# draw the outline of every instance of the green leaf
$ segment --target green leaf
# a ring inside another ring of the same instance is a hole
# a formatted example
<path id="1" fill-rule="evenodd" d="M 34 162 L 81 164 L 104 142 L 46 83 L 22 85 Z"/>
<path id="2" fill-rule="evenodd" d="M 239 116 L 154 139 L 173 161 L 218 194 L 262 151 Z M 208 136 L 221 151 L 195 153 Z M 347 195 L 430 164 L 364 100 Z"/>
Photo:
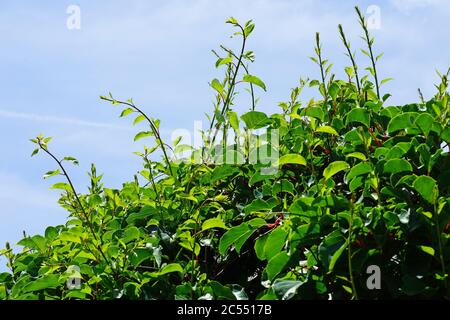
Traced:
<path id="1" fill-rule="evenodd" d="M 278 193 L 283 192 L 287 192 L 293 194 L 295 193 L 295 188 L 293 184 L 289 181 L 285 179 L 278 181 L 273 185 L 272 189 L 272 193 L 275 197 Z"/>
<path id="2" fill-rule="evenodd" d="M 140 132 L 134 137 L 134 141 L 138 141 L 138 140 L 143 138 L 146 137 L 152 136 L 154 134 L 150 131 L 141 131 L 143 132 Z"/>
<path id="3" fill-rule="evenodd" d="M 134 112 L 134 109 L 132 108 L 128 108 L 124 109 L 120 115 L 120 117 L 124 117 Z"/>
<path id="4" fill-rule="evenodd" d="M 269 260 L 281 251 L 285 244 L 288 234 L 283 228 L 279 227 L 277 227 L 271 232 L 269 234 L 267 241 L 265 242 L 264 251 L 264 257 Z"/>
<path id="5" fill-rule="evenodd" d="M 236 300 L 236 298 L 233 293 L 233 291 L 229 288 L 225 286 L 224 286 L 220 283 L 215 281 L 211 281 L 207 283 L 211 288 L 213 291 L 215 298 L 219 300 L 224 300 L 222 299 L 231 300 Z"/>
<path id="6" fill-rule="evenodd" d="M 370 164 L 365 162 L 361 163 L 360 163 L 351 168 L 347 175 L 347 181 L 351 181 L 354 177 L 366 174 L 371 172 L 372 170 L 372 168 Z"/>
<path id="7" fill-rule="evenodd" d="M 425 136 L 429 136 L 428 135 L 431 130 L 432 126 L 434 122 L 434 118 L 430 115 L 426 113 L 422 113 L 424 114 L 421 114 L 416 118 L 415 123 L 421 130 L 424 134 Z"/>
<path id="8" fill-rule="evenodd" d="M 31 155 L 31 157 L 35 156 L 39 151 L 39 148 L 35 148 L 37 149 L 34 149 Z"/>
<path id="9" fill-rule="evenodd" d="M 280 157 L 276 163 L 276 166 L 281 166 L 285 164 L 297 164 L 306 166 L 306 161 L 304 157 L 298 154 L 288 154 Z"/>
<path id="10" fill-rule="evenodd" d="M 288 263 L 290 259 L 289 255 L 284 251 L 280 252 L 270 259 L 265 269 L 268 278 L 271 282 L 280 272 L 282 272 Z"/>
<path id="11" fill-rule="evenodd" d="M 133 122 L 133 125 L 135 125 L 140 122 L 146 119 L 144 115 L 140 115 L 136 117 Z"/>
<path id="12" fill-rule="evenodd" d="M 266 114 L 262 112 L 256 111 L 251 111 L 242 115 L 241 118 L 245 123 L 247 128 L 250 129 L 255 129 L 263 127 L 268 124 L 268 120 L 269 120 Z"/>
<path id="13" fill-rule="evenodd" d="M 69 231 L 64 231 L 58 236 L 58 240 L 72 242 L 76 243 L 81 244 L 81 239 L 80 235 L 73 233 Z"/>
<path id="14" fill-rule="evenodd" d="M 324 119 L 324 113 L 321 107 L 308 107 L 306 108 L 305 109 L 305 115 L 311 117 L 318 119 L 321 121 L 325 120 Z"/>
<path id="15" fill-rule="evenodd" d="M 322 132 L 331 134 L 335 135 L 339 135 L 337 131 L 333 128 L 330 126 L 321 126 L 314 131 L 316 132 Z"/>
<path id="16" fill-rule="evenodd" d="M 233 57 L 228 56 L 230 57 L 220 58 L 217 60 L 215 65 L 216 67 L 217 68 L 222 65 L 231 63 L 233 61 L 232 58 Z"/>
<path id="17" fill-rule="evenodd" d="M 258 227 L 259 226 L 253 226 L 249 223 L 243 223 L 239 225 L 228 230 L 221 238 L 219 244 L 219 252 L 222 256 L 230 246 L 234 244 L 237 252 L 240 253 L 241 248 L 243 245 Z M 258 221 L 254 221 L 255 224 L 258 225 Z M 259 219 L 261 220 L 265 223 L 264 219 Z"/>
<path id="18" fill-rule="evenodd" d="M 363 185 L 364 181 L 362 176 L 358 176 L 351 180 L 349 184 L 349 189 L 352 193 L 353 192 L 357 189 Z"/>
<path id="19" fill-rule="evenodd" d="M 60 174 L 60 170 L 58 169 L 53 171 L 49 171 L 42 177 L 45 179 L 47 179 L 53 176 L 58 175 Z"/>
<path id="20" fill-rule="evenodd" d="M 180 142 L 183 137 L 184 136 L 179 136 L 173 141 L 173 145 L 176 146 L 177 146 L 179 142 Z"/>
<path id="21" fill-rule="evenodd" d="M 223 220 L 219 218 L 213 218 L 206 220 L 202 225 L 202 231 L 203 231 L 214 228 L 228 229 L 225 224 Z"/>
<path id="22" fill-rule="evenodd" d="M 380 83 L 380 85 L 384 85 L 383 84 L 388 82 L 394 79 L 392 78 L 387 78 L 383 79 Z"/>
<path id="23" fill-rule="evenodd" d="M 46 228 L 45 233 L 45 238 L 50 241 L 54 239 L 58 236 L 58 231 L 55 227 L 51 226 L 50 226 Z"/>
<path id="24" fill-rule="evenodd" d="M 184 152 L 193 150 L 193 147 L 191 145 L 185 144 L 180 144 L 182 145 L 177 145 L 173 151 L 174 155 L 175 154 L 183 153 Z"/>
<path id="25" fill-rule="evenodd" d="M 345 244 L 346 241 L 339 230 L 335 230 L 324 238 L 323 242 L 319 246 L 319 253 L 320 259 L 327 270 L 331 271 L 330 268 L 332 266 L 334 267 L 338 258 L 339 258 L 345 248 L 343 250 L 342 248 Z M 333 260 L 333 265 L 330 264 Z"/>
<path id="26" fill-rule="evenodd" d="M 340 86 L 335 82 L 334 82 L 329 86 L 328 91 L 329 94 L 332 99 L 332 100 L 336 100 L 338 93 L 340 89 Z"/>
<path id="27" fill-rule="evenodd" d="M 450 142 L 450 126 L 447 126 L 443 131 L 441 135 L 442 139 L 446 141 L 446 142 Z"/>
<path id="28" fill-rule="evenodd" d="M 434 248 L 427 246 L 419 245 L 418 248 L 424 252 L 432 256 L 435 256 L 435 252 Z"/>
<path id="29" fill-rule="evenodd" d="M 260 260 L 264 260 L 266 259 L 265 252 L 264 247 L 265 249 L 265 245 L 269 236 L 269 234 L 265 234 L 261 236 L 256 240 L 254 247 L 256 255 Z"/>
<path id="30" fill-rule="evenodd" d="M 132 226 L 125 229 L 123 237 L 120 239 L 125 243 L 127 243 L 140 238 L 140 232 L 138 228 L 134 226 Z"/>
<path id="31" fill-rule="evenodd" d="M 417 178 L 414 182 L 413 186 L 416 191 L 428 202 L 432 204 L 435 204 L 439 193 L 438 191 L 438 187 L 436 181 L 432 178 L 428 176 L 423 175 L 418 177 Z"/>
<path id="32" fill-rule="evenodd" d="M 346 123 L 347 125 L 352 122 L 358 122 L 363 124 L 367 127 L 370 127 L 370 114 L 366 109 L 362 108 L 354 108 L 347 114 L 346 119 Z"/>
<path id="33" fill-rule="evenodd" d="M 53 289 L 58 287 L 59 283 L 59 275 L 49 274 L 35 280 L 29 283 L 22 289 L 23 293 L 25 293 L 43 290 L 52 288 Z"/>
<path id="34" fill-rule="evenodd" d="M 392 118 L 389 122 L 387 130 L 389 134 L 391 134 L 395 132 L 400 130 L 404 130 L 408 131 L 408 129 L 414 126 L 415 120 L 418 115 L 418 113 L 414 112 L 407 112 L 398 115 Z"/>
<path id="35" fill-rule="evenodd" d="M 229 165 L 223 165 L 215 168 L 211 175 L 210 182 L 211 183 L 224 179 L 232 175 L 236 174 L 240 172 L 239 168 Z"/>
<path id="36" fill-rule="evenodd" d="M 411 164 L 407 161 L 403 159 L 391 159 L 384 164 L 383 172 L 385 173 L 392 174 L 403 172 L 410 172 L 413 170 Z"/>
<path id="37" fill-rule="evenodd" d="M 346 157 L 351 157 L 359 159 L 365 161 L 367 160 L 366 156 L 363 153 L 359 152 L 354 152 L 347 154 Z"/>
<path id="38" fill-rule="evenodd" d="M 72 191 L 72 190 L 69 184 L 61 182 L 59 183 L 57 183 L 53 185 L 50 189 L 58 189 L 68 191 L 70 191 L 68 192 Z"/>
<path id="39" fill-rule="evenodd" d="M 266 91 L 266 87 L 263 81 L 257 77 L 252 75 L 247 74 L 245 74 L 242 81 L 251 83 L 256 85 L 260 87 L 265 91 Z"/>
<path id="40" fill-rule="evenodd" d="M 183 273 L 184 271 L 180 264 L 176 263 L 173 263 L 163 266 L 160 271 L 152 274 L 154 276 L 159 276 L 164 275 L 170 273 L 176 272 Z"/>
<path id="41" fill-rule="evenodd" d="M 67 161 L 72 162 L 74 165 L 78 165 L 79 163 L 79 162 L 76 158 L 68 156 L 66 157 L 65 158 L 64 156 L 63 161 Z"/>
<path id="42" fill-rule="evenodd" d="M 329 265 L 329 272 L 332 272 L 334 268 L 334 267 L 337 262 L 339 258 L 345 250 L 346 249 L 348 244 L 346 240 L 337 251 L 335 251 L 330 260 Z"/>
<path id="43" fill-rule="evenodd" d="M 227 23 L 234 24 L 232 25 L 237 25 L 238 23 L 238 21 L 233 17 L 231 17 L 227 19 L 226 22 Z"/>
<path id="44" fill-rule="evenodd" d="M 244 207 L 244 212 L 247 214 L 258 212 L 270 211 L 270 210 L 277 205 L 272 201 L 273 202 L 269 202 L 262 199 L 254 199 L 252 202 Z"/>
<path id="45" fill-rule="evenodd" d="M 134 250 L 133 250 L 129 256 L 129 260 L 132 265 L 134 266 L 138 266 L 142 264 L 145 261 L 151 258 L 153 255 L 150 249 L 138 248 Z"/>
<path id="46" fill-rule="evenodd" d="M 266 225 L 267 223 L 264 219 L 260 218 L 255 218 L 251 220 L 246 223 L 251 227 L 256 229 Z"/>
<path id="47" fill-rule="evenodd" d="M 286 280 L 276 279 L 272 287 L 273 290 L 277 297 L 282 300 L 290 300 L 296 295 L 298 288 L 304 284 L 304 282 L 295 280 Z"/>
<path id="48" fill-rule="evenodd" d="M 236 112 L 232 111 L 228 111 L 228 117 L 231 127 L 237 132 L 239 132 L 239 120 L 237 115 Z"/>
<path id="49" fill-rule="evenodd" d="M 336 174 L 341 171 L 346 170 L 350 168 L 350 166 L 347 162 L 343 161 L 334 161 L 327 166 L 323 172 L 323 175 L 327 181 L 329 179 Z"/>
<path id="50" fill-rule="evenodd" d="M 211 83 L 211 87 L 216 90 L 219 94 L 223 94 L 222 93 L 224 89 L 222 85 L 218 79 L 213 79 Z"/>

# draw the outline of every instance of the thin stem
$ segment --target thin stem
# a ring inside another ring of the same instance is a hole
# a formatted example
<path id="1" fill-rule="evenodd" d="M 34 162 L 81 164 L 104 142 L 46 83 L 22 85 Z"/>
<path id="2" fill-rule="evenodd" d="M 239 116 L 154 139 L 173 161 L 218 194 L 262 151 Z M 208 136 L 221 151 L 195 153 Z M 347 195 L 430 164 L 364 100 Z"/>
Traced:
<path id="1" fill-rule="evenodd" d="M 445 276 L 445 287 L 448 292 L 448 280 L 446 272 L 445 263 L 443 252 L 443 249 L 441 237 L 441 232 L 439 224 L 438 214 L 437 210 L 437 206 L 435 203 L 434 208 L 434 216 L 436 232 L 437 236 L 439 253 L 439 257 L 441 268 L 443 275 L 444 278 Z"/>
<path id="2" fill-rule="evenodd" d="M 158 141 L 162 151 L 171 175 L 173 176 L 173 171 L 166 150 L 166 145 L 162 140 L 159 131 L 153 121 L 139 108 L 133 103 L 111 99 L 107 97 L 101 97 L 102 99 L 110 102 L 114 102 L 120 104 L 126 105 L 132 108 L 140 114 L 146 119 L 149 124 L 152 131 Z"/>
<path id="3" fill-rule="evenodd" d="M 354 279 L 353 275 L 352 256 L 351 248 L 352 230 L 353 226 L 354 210 L 354 200 L 352 196 L 351 203 L 351 213 L 349 223 L 349 230 L 347 242 L 348 250 L 348 254 L 347 259 L 348 257 L 348 263 L 350 280 L 352 288 L 353 298 L 358 301 L 358 296 Z"/>
<path id="4" fill-rule="evenodd" d="M 236 25 L 241 29 L 243 39 L 242 43 L 241 50 L 236 68 L 234 72 L 232 81 L 231 81 L 223 107 L 222 106 L 221 114 L 224 115 L 228 108 L 231 100 L 232 92 L 234 88 L 236 81 L 237 75 L 240 67 L 242 63 L 242 58 L 244 53 L 246 42 L 246 37 L 244 29 L 240 25 Z M 213 145 L 216 137 L 217 136 L 218 128 L 217 128 L 211 142 L 211 145 Z M 215 113 L 214 115 L 210 125 L 210 131 L 211 131 L 214 125 L 215 119 Z"/>
<path id="5" fill-rule="evenodd" d="M 250 110 L 254 111 L 255 109 L 256 101 L 255 103 L 254 92 L 253 84 L 251 82 L 250 84 L 250 89 L 252 100 L 252 109 Z M 222 44 L 220 47 L 227 52 L 233 56 L 234 58 L 239 59 L 234 52 L 233 52 L 229 49 L 225 48 Z M 243 64 L 242 65 L 247 75 L 249 75 L 248 67 Z"/>
<path id="6" fill-rule="evenodd" d="M 370 35 L 367 26 L 365 19 L 365 18 L 362 14 L 358 6 L 356 6 L 355 9 L 358 15 L 360 22 L 360 24 L 364 31 L 364 39 L 367 43 L 368 47 L 373 70 L 373 74 L 375 81 L 377 96 L 380 100 L 380 96 L 378 78 L 376 68 L 376 60 L 373 55 L 372 45 L 373 43 L 373 39 L 370 39 Z"/>
<path id="7" fill-rule="evenodd" d="M 155 180 L 153 175 L 151 166 L 151 162 L 148 158 L 146 154 L 144 157 L 144 161 L 145 160 L 149 170 L 149 175 L 153 189 L 155 193 L 155 196 L 157 204 L 159 208 L 161 221 L 164 226 L 165 224 L 165 222 L 163 214 L 161 209 L 162 207 L 161 202 L 160 195 L 157 190 Z"/>
<path id="8" fill-rule="evenodd" d="M 89 219 L 89 217 L 83 206 L 74 186 L 67 172 L 62 164 L 62 162 L 58 159 L 43 145 L 42 145 L 40 141 L 38 141 L 39 147 L 55 161 L 58 165 L 62 171 L 68 182 L 74 195 L 76 200 L 79 205 L 83 215 L 92 234 L 95 240 L 100 243 L 100 244 L 96 246 L 102 256 L 105 260 L 105 261 L 109 263 L 109 261 L 103 251 L 101 247 L 103 244 L 103 242 L 101 238 L 99 239 L 96 234 L 93 227 L 92 223 Z"/>
<path id="9" fill-rule="evenodd" d="M 317 31 L 316 36 L 316 53 L 318 57 L 318 62 L 320 69 L 321 73 L 321 77 L 322 83 L 324 90 L 324 96 L 325 104 L 326 104 L 328 96 L 327 92 L 326 83 L 326 76 L 324 71 L 322 57 L 321 52 L 320 35 Z"/>
<path id="10" fill-rule="evenodd" d="M 352 64 L 352 66 L 355 72 L 356 82 L 357 86 L 358 94 L 360 94 L 360 87 L 359 76 L 357 70 L 357 66 L 354 59 L 354 55 L 351 53 L 350 44 L 347 40 L 345 36 L 345 34 L 343 30 L 342 25 L 339 24 L 338 26 L 339 32 L 341 36 L 341 39 L 345 46 L 347 50 L 347 52 Z"/>

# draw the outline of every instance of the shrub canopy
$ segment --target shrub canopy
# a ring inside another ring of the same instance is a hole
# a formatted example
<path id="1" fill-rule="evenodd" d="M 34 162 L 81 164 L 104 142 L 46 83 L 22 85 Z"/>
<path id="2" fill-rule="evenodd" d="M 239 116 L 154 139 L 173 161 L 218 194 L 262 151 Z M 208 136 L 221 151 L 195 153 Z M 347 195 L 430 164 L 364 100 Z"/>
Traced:
<path id="1" fill-rule="evenodd" d="M 209 130 L 203 133 L 203 147 L 195 150 L 176 141 L 172 147 L 163 141 L 159 133 L 159 121 L 148 116 L 132 100 L 120 101 L 111 95 L 101 97 L 122 110 L 121 117 L 135 115 L 134 124 L 145 120 L 149 129 L 136 135 L 135 140 L 144 138 L 155 143 L 137 154 L 144 162 L 139 177 L 125 183 L 120 190 L 104 187 L 94 165 L 89 173 L 90 185 L 88 194 L 77 193 L 64 166 L 78 161 L 72 157 L 58 158 L 49 148 L 50 139 L 40 136 L 31 141 L 37 145 L 33 154 L 45 154 L 56 161 L 56 168 L 44 177 L 63 176 L 64 180 L 52 186 L 62 192 L 59 202 L 70 214 L 66 224 L 47 228 L 44 235 L 25 236 L 18 244 L 24 249 L 15 254 L 8 243 L 0 253 L 7 257 L 11 272 L 0 273 L 0 299 L 295 299 L 418 298 L 449 297 L 448 273 L 450 254 L 450 158 L 448 147 L 450 139 L 448 73 L 441 74 L 436 95 L 427 101 L 399 106 L 388 105 L 389 94 L 379 95 L 387 79 L 379 81 L 376 66 L 380 55 L 375 55 L 371 38 L 361 13 L 357 10 L 367 48 L 362 51 L 370 60 L 369 74 L 362 77 L 341 25 L 338 30 L 350 58 L 345 79 L 336 79 L 329 62 L 323 55 L 320 39 L 317 33 L 314 60 L 320 71 L 320 80 L 303 79 L 292 91 L 288 100 L 279 104 L 280 112 L 269 115 L 257 110 L 256 94 L 266 89 L 264 82 L 248 70 L 255 55 L 245 47 L 255 25 L 250 21 L 242 25 L 232 17 L 228 21 L 237 31 L 234 37 L 242 39 L 242 46 L 237 52 L 222 46 L 215 66 L 224 70 L 223 80 L 215 79 L 210 83 L 216 97 Z M 239 117 L 233 110 L 238 88 L 243 86 L 250 92 L 249 111 Z M 299 101 L 303 86 L 316 87 L 322 96 L 320 100 Z M 267 147 L 278 154 L 276 161 L 265 162 L 249 161 L 254 154 L 266 153 Z M 218 143 L 227 135 L 236 137 L 231 144 Z M 230 155 L 234 162 L 223 161 L 222 154 Z M 184 161 L 176 161 L 176 156 L 187 154 Z"/>

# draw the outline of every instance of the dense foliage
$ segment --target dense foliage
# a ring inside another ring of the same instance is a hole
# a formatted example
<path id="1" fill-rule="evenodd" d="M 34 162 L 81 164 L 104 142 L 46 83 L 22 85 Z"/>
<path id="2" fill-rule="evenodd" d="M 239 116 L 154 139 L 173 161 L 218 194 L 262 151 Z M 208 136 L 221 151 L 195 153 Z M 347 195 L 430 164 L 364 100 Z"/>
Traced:
<path id="1" fill-rule="evenodd" d="M 53 185 L 62 192 L 59 203 L 70 213 L 66 224 L 47 228 L 44 235 L 26 236 L 18 243 L 25 249 L 15 254 L 8 243 L 0 253 L 7 257 L 11 272 L 0 273 L 0 299 L 322 299 L 441 298 L 450 296 L 448 278 L 450 255 L 450 155 L 448 151 L 450 111 L 447 73 L 441 74 L 436 95 L 427 101 L 400 106 L 392 106 L 387 103 L 389 95 L 380 96 L 380 86 L 390 79 L 379 81 L 376 66 L 381 55 L 374 55 L 373 43 L 363 15 L 356 9 L 367 48 L 362 51 L 370 60 L 369 74 L 361 77 L 354 54 L 341 26 L 339 32 L 352 66 L 345 68 L 348 79 L 338 80 L 331 72 L 331 64 L 323 56 L 319 35 L 317 33 L 314 61 L 320 69 L 320 80 L 304 79 L 292 90 L 288 101 L 279 104 L 281 112 L 269 115 L 256 110 L 255 92 L 266 89 L 263 81 L 249 72 L 249 65 L 254 59 L 253 52 L 246 49 L 246 41 L 255 25 L 250 21 L 241 26 L 233 17 L 226 21 L 238 30 L 233 36 L 242 39 L 242 46 L 237 53 L 221 45 L 224 56 L 214 52 L 218 58 L 216 66 L 225 70 L 223 79 L 210 82 L 216 96 L 209 132 L 203 132 L 203 147 L 195 150 L 176 141 L 169 147 L 159 135 L 159 121 L 148 116 L 132 100 L 120 101 L 111 95 L 101 97 L 122 109 L 121 117 L 135 115 L 134 124 L 146 120 L 150 131 L 139 132 L 134 139 L 150 138 L 155 144 L 138 153 L 143 162 L 141 175 L 118 190 L 104 187 L 94 165 L 90 173 L 90 185 L 88 194 L 77 194 L 64 165 L 78 160 L 71 157 L 57 158 L 48 145 L 50 139 L 40 136 L 32 140 L 37 146 L 33 154 L 45 154 L 56 161 L 57 168 L 44 177 L 61 176 L 66 180 Z M 251 110 L 239 118 L 233 109 L 238 86 L 248 86 Z M 279 152 L 279 159 L 270 163 L 249 163 L 250 154 L 269 147 Z M 368 287 L 368 266 L 378 266 L 381 271 L 381 289 Z M 303 86 L 317 87 L 323 98 L 303 103 L 299 99 Z M 234 144 L 215 146 L 221 136 L 242 134 L 247 131 L 241 148 L 237 137 Z M 226 164 L 218 159 L 222 150 L 244 160 L 242 164 Z M 270 136 L 272 131 L 278 135 L 277 144 L 261 144 L 255 137 Z M 184 161 L 176 161 L 176 155 L 187 154 Z M 270 174 L 263 171 L 269 168 L 279 169 Z"/>

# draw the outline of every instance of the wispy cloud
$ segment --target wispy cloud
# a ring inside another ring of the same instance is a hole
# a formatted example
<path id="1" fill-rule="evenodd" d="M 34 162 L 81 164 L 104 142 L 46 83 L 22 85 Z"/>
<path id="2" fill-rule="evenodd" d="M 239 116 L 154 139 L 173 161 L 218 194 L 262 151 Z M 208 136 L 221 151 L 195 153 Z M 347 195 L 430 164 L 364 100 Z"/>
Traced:
<path id="1" fill-rule="evenodd" d="M 16 174 L 13 174 L 4 172 L 0 172 L 0 203 L 2 203 L 2 209 L 8 208 L 8 210 L 0 210 L 0 217 L 4 219 L 8 218 L 3 214 L 9 214 L 10 210 L 15 209 L 19 207 L 30 207 L 38 209 L 53 209 L 58 206 L 56 204 L 58 197 L 56 193 L 41 187 L 32 185 Z"/>
<path id="2" fill-rule="evenodd" d="M 63 117 L 59 117 L 46 115 L 41 115 L 32 113 L 28 113 L 9 111 L 0 109 L 0 117 L 8 118 L 21 119 L 39 122 L 49 122 L 61 124 L 75 125 L 78 126 L 91 127 L 108 129 L 131 130 L 131 128 L 129 127 L 118 125 L 105 123 L 88 121 L 83 120 L 74 118 Z"/>

